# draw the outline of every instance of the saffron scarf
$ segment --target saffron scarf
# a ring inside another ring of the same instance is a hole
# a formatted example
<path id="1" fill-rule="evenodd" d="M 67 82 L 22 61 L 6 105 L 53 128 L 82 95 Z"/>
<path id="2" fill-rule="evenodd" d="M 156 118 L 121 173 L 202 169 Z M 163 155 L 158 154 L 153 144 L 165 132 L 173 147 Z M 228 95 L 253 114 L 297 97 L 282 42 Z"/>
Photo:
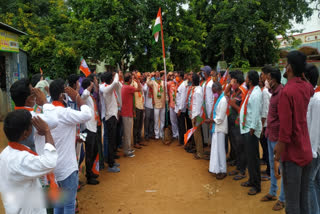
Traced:
<path id="1" fill-rule="evenodd" d="M 243 128 L 245 127 L 247 114 L 247 107 L 250 96 L 254 88 L 253 86 L 253 88 L 249 90 L 247 95 L 246 100 L 244 104 L 244 109 L 243 120 L 242 124 Z M 240 109 L 241 111 L 241 106 Z"/>
<path id="2" fill-rule="evenodd" d="M 51 172 L 52 173 L 48 173 L 46 176 L 49 182 L 49 189 L 48 194 L 50 199 L 57 202 L 60 197 L 60 191 L 58 186 L 55 182 L 55 177 L 53 173 Z M 9 142 L 8 145 L 13 149 L 20 151 L 25 151 L 36 156 L 38 156 L 39 155 L 35 152 L 31 150 L 27 147 L 19 143 L 15 142 Z"/>

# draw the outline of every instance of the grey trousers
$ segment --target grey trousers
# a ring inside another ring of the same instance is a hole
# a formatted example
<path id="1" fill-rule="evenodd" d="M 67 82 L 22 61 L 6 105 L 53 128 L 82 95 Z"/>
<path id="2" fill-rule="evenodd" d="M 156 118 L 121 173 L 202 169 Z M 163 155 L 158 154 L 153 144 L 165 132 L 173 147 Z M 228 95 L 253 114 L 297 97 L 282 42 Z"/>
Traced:
<path id="1" fill-rule="evenodd" d="M 201 127 L 202 128 L 203 138 L 204 144 L 211 144 L 212 134 L 211 135 L 210 125 L 206 123 L 203 123 Z"/>
<path id="2" fill-rule="evenodd" d="M 133 125 L 133 118 L 131 117 L 122 117 L 123 127 L 123 145 L 123 151 L 125 155 L 128 155 L 130 153 L 131 147 L 131 140 Z"/>
<path id="3" fill-rule="evenodd" d="M 285 195 L 286 205 L 286 214 L 309 214 L 309 184 L 311 169 L 311 163 L 305 166 L 300 166 L 293 162 L 285 161 L 283 164 L 283 182 Z"/>

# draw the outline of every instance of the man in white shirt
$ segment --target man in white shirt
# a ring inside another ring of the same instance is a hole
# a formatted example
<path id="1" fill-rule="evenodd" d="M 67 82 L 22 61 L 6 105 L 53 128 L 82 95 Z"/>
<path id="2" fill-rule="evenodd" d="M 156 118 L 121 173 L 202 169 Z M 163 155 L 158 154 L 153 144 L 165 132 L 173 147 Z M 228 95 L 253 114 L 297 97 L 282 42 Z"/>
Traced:
<path id="1" fill-rule="evenodd" d="M 119 86 L 119 75 L 116 73 L 113 78 L 112 72 L 107 72 L 102 75 L 105 81 L 105 86 L 102 88 L 103 98 L 106 104 L 105 120 L 106 128 L 104 128 L 108 130 L 108 146 L 107 161 L 109 166 L 108 169 L 109 172 L 120 172 L 119 168 L 120 164 L 116 163 L 114 158 L 116 154 L 117 146 L 116 142 L 117 134 L 117 125 L 120 113 L 120 106 L 116 92 L 116 90 Z"/>
<path id="2" fill-rule="evenodd" d="M 240 110 L 240 131 L 242 135 L 245 142 L 245 148 L 247 159 L 248 168 L 249 176 L 249 180 L 241 184 L 242 186 L 247 187 L 253 187 L 249 190 L 248 195 L 255 195 L 261 192 L 261 181 L 260 168 L 259 145 L 259 139 L 262 131 L 261 114 L 262 93 L 258 84 L 259 82 L 259 74 L 255 71 L 249 71 L 246 78 L 246 84 L 249 90 L 245 98 Z"/>
<path id="3" fill-rule="evenodd" d="M 76 157 L 75 145 L 76 137 L 76 128 L 77 124 L 85 123 L 91 119 L 93 114 L 90 108 L 86 105 L 77 92 L 69 87 L 65 88 L 64 85 L 64 80 L 60 79 L 56 79 L 50 85 L 50 93 L 53 100 L 52 105 L 44 105 L 43 111 L 48 113 L 57 115 L 58 122 L 58 126 L 51 132 L 59 155 L 57 165 L 54 171 L 55 176 L 59 186 L 66 192 L 67 196 L 64 201 L 59 204 L 55 205 L 54 212 L 58 214 L 62 213 L 75 214 L 75 202 L 78 184 L 78 165 Z M 67 93 L 70 98 L 76 102 L 80 109 L 80 111 L 74 110 L 70 108 L 65 108 L 66 104 L 64 102 L 64 93 Z"/>
<path id="4" fill-rule="evenodd" d="M 200 79 L 198 75 L 197 74 L 193 74 L 192 79 L 192 88 L 190 93 L 191 99 L 190 112 L 189 116 L 192 121 L 193 128 L 199 126 L 199 122 L 197 122 L 197 118 L 201 117 L 201 110 L 203 102 L 203 93 L 202 88 L 199 84 Z M 196 152 L 193 156 L 197 159 L 203 158 L 203 144 L 201 131 L 201 127 L 202 126 L 198 127 L 194 133 L 194 139 L 196 147 Z"/>
<path id="5" fill-rule="evenodd" d="M 176 97 L 176 102 L 175 111 L 177 114 L 178 123 L 179 135 L 179 144 L 177 145 L 181 146 L 184 145 L 184 135 L 186 132 L 186 124 L 185 126 L 186 120 L 186 106 L 187 90 L 188 82 L 185 78 L 184 72 L 182 71 L 181 71 L 177 74 L 179 74 L 178 78 L 179 77 L 177 82 L 178 86 Z"/>
<path id="6" fill-rule="evenodd" d="M 307 64 L 306 69 L 305 75 L 306 79 L 310 82 L 315 89 L 315 92 L 313 96 L 310 100 L 308 107 L 307 116 L 307 120 L 308 128 L 312 150 L 313 159 L 311 163 L 311 170 L 309 182 L 309 193 L 308 191 L 310 201 L 309 206 L 309 214 L 320 213 L 320 131 L 319 133 L 320 127 L 320 86 L 317 86 L 319 76 L 319 72 L 316 66 L 312 64 Z"/>
<path id="7" fill-rule="evenodd" d="M 212 87 L 213 81 L 210 75 L 210 74 L 212 70 L 210 66 L 205 66 L 200 69 L 201 71 L 201 75 L 205 80 L 202 85 L 203 93 L 203 104 L 205 112 L 206 118 L 208 118 L 209 119 L 211 115 L 212 107 L 214 101 L 214 97 L 212 91 Z M 211 136 L 212 136 L 209 124 L 205 123 L 202 124 L 202 129 L 204 142 L 205 144 L 209 144 L 211 141 Z"/>
<path id="8" fill-rule="evenodd" d="M 84 132 L 87 134 L 85 144 L 85 155 L 86 173 L 87 183 L 93 185 L 99 184 L 99 183 L 96 179 L 98 176 L 94 173 L 92 169 L 93 165 L 98 153 L 98 148 L 97 127 L 97 123 L 99 119 L 99 115 L 97 105 L 95 100 L 92 95 L 94 84 L 89 78 L 87 78 L 82 81 L 82 85 L 81 85 L 84 90 L 81 96 L 82 99 L 85 103 L 91 109 L 92 115 L 91 119 L 84 124 Z"/>
<path id="9" fill-rule="evenodd" d="M 151 87 L 150 87 L 146 84 L 144 84 L 143 88 L 145 100 L 145 112 L 144 131 L 144 138 L 147 142 L 150 138 L 153 138 L 154 136 L 154 116 L 153 97 L 153 91 Z"/>
<path id="10" fill-rule="evenodd" d="M 29 213 L 38 214 L 46 214 L 45 201 L 45 197 L 43 193 L 39 178 L 51 172 L 57 164 L 58 155 L 48 125 L 39 117 L 32 118 L 32 115 L 26 109 L 21 109 L 8 114 L 4 122 L 4 131 L 7 137 L 10 142 L 0 155 L 0 175 L 1 179 L 0 186 L 0 190 L 3 203 L 6 213 L 16 213 L 25 214 Z M 32 134 L 33 130 L 32 123 L 39 134 L 45 136 L 45 141 L 46 143 L 43 150 L 43 154 L 39 155 L 35 152 L 31 150 L 29 146 L 34 142 Z"/>
<path id="11" fill-rule="evenodd" d="M 226 111 L 227 113 L 228 104 L 223 92 L 222 85 L 218 82 L 212 84 L 212 90 L 213 94 L 218 94 L 212 107 L 211 106 L 212 112 L 212 117 L 206 120 L 207 123 L 212 124 L 211 129 L 212 134 L 211 151 L 209 168 L 209 172 L 217 174 L 216 179 L 220 180 L 225 178 L 227 170 L 226 161 L 225 140 L 225 136 L 228 131 L 228 123 L 227 116 Z"/>
<path id="12" fill-rule="evenodd" d="M 260 77 L 262 85 L 264 86 L 262 90 L 262 97 L 261 116 L 262 126 L 263 128 L 260 139 L 260 143 L 263 150 L 263 155 L 262 159 L 263 163 L 267 165 L 266 173 L 269 177 L 270 175 L 270 166 L 269 162 L 268 145 L 267 139 L 265 136 L 265 132 L 267 125 L 267 119 L 269 108 L 269 104 L 271 96 L 271 94 L 269 91 L 270 86 L 269 86 L 267 78 L 267 75 L 271 72 L 273 68 L 268 65 L 264 67 L 263 66 L 262 71 Z"/>
<path id="13" fill-rule="evenodd" d="M 149 76 L 147 80 L 147 85 L 152 88 L 153 92 L 154 102 L 154 126 L 155 138 L 158 139 L 164 139 L 164 135 L 165 117 L 165 87 L 163 79 L 164 79 L 164 75 L 159 72 L 156 72 L 155 79 L 156 80 L 152 80 Z"/>

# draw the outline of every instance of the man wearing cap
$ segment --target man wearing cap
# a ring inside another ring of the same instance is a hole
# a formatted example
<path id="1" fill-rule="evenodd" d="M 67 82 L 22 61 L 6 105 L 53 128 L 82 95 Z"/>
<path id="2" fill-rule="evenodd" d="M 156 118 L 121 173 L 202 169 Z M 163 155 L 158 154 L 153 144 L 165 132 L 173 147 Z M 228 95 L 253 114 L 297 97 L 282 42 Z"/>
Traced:
<path id="1" fill-rule="evenodd" d="M 212 70 L 210 66 L 205 66 L 200 69 L 202 71 L 201 74 L 201 75 L 204 79 L 205 80 L 202 85 L 203 93 L 203 105 L 206 117 L 208 120 L 210 117 L 214 100 L 214 98 L 212 90 L 213 81 L 210 75 L 210 74 Z M 211 142 L 211 134 L 208 122 L 201 125 L 203 126 L 202 127 L 204 143 L 207 144 L 210 142 Z"/>

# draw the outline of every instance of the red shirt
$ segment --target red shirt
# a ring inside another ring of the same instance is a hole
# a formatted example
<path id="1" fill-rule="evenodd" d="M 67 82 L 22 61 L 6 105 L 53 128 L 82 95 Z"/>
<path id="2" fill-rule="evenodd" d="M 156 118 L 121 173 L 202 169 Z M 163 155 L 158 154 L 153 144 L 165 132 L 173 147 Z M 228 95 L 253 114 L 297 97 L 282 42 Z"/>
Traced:
<path id="1" fill-rule="evenodd" d="M 280 99 L 281 94 L 283 89 L 283 87 L 280 83 L 274 92 L 273 90 L 272 93 L 272 97 L 270 98 L 268 115 L 267 116 L 267 126 L 266 130 L 265 135 L 271 142 L 278 142 L 280 124 L 278 110 L 278 106 Z"/>
<path id="2" fill-rule="evenodd" d="M 282 161 L 290 161 L 295 163 L 300 166 L 304 166 L 312 161 L 312 152 L 308 130 L 306 117 L 307 113 L 307 110 L 310 98 L 314 95 L 314 90 L 311 84 L 304 81 L 299 77 L 295 77 L 287 82 L 286 86 L 283 89 L 280 98 L 278 109 L 279 116 L 280 122 L 279 141 L 286 143 L 285 150 L 281 155 Z"/>
<path id="3" fill-rule="evenodd" d="M 136 90 L 136 88 L 132 86 L 128 85 L 123 85 L 121 91 L 122 103 L 121 112 L 121 116 L 126 117 L 133 117 L 133 97 Z"/>

